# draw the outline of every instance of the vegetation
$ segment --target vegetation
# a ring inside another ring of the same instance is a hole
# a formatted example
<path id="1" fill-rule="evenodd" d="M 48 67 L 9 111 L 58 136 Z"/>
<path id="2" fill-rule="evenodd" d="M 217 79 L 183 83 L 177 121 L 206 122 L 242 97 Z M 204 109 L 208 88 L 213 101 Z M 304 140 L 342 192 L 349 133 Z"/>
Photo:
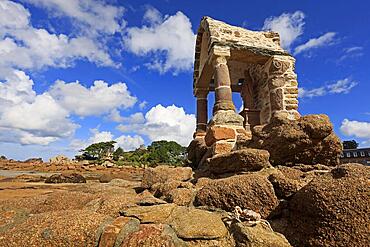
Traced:
<path id="1" fill-rule="evenodd" d="M 102 160 L 108 158 L 113 154 L 115 141 L 112 141 L 108 142 L 101 142 L 92 144 L 86 148 L 79 151 L 83 154 L 77 155 L 76 158 L 78 160 Z"/>
<path id="2" fill-rule="evenodd" d="M 6 160 L 7 158 L 3 155 L 1 155 L 0 158 L 0 160 Z"/>
<path id="3" fill-rule="evenodd" d="M 93 160 L 97 163 L 102 163 L 106 159 L 113 159 L 117 165 L 146 166 L 155 166 L 161 164 L 177 165 L 178 166 L 184 165 L 186 157 L 186 148 L 173 141 L 156 141 L 147 147 L 141 147 L 133 151 L 129 151 L 125 152 L 120 146 L 115 151 L 114 148 L 115 141 L 105 142 L 95 143 L 82 150 L 80 150 L 81 154 L 76 156 L 76 160 Z"/>
<path id="4" fill-rule="evenodd" d="M 351 140 L 347 141 L 343 141 L 343 148 L 346 149 L 358 149 L 356 148 L 360 145 L 354 140 Z"/>

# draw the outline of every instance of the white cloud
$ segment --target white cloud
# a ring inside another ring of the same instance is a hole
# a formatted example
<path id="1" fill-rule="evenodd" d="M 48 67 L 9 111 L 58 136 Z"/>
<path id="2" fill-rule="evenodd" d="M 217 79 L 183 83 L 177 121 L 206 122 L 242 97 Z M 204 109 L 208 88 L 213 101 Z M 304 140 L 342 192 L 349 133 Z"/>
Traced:
<path id="1" fill-rule="evenodd" d="M 302 52 L 315 48 L 321 47 L 332 44 L 334 40 L 336 33 L 332 32 L 329 32 L 317 38 L 313 38 L 311 39 L 307 42 L 298 46 L 294 49 L 294 55 L 296 55 Z"/>
<path id="2" fill-rule="evenodd" d="M 91 136 L 86 140 L 75 139 L 71 141 L 70 146 L 71 149 L 77 151 L 85 148 L 90 145 L 94 143 L 114 141 L 116 142 L 116 149 L 118 146 L 122 148 L 126 151 L 136 150 L 139 146 L 144 144 L 144 141 L 142 137 L 138 135 L 131 136 L 129 135 L 122 135 L 114 139 L 114 135 L 109 131 L 99 131 L 99 128 L 93 128 L 95 129 L 90 129 Z"/>
<path id="3" fill-rule="evenodd" d="M 142 109 L 143 109 L 147 106 L 148 102 L 147 101 L 143 101 L 139 104 L 139 108 Z"/>
<path id="4" fill-rule="evenodd" d="M 13 74 L 7 77 L 5 81 L 0 83 L 0 127 L 3 133 L 0 138 L 2 141 L 13 142 L 18 142 L 22 144 L 38 144 L 45 145 L 60 138 L 70 137 L 79 126 L 69 119 L 69 112 L 61 106 L 47 93 L 37 95 L 32 88 L 33 82 L 23 71 L 13 71 Z"/>
<path id="5" fill-rule="evenodd" d="M 67 67 L 72 66 L 75 60 L 82 59 L 101 65 L 108 66 L 118 66 L 112 60 L 103 45 L 98 42 L 98 40 L 82 36 L 72 37 L 62 34 L 51 34 L 45 29 L 34 28 L 29 22 L 30 14 L 21 4 L 16 3 L 6 0 L 1 0 L 0 5 L 0 78 L 4 78 L 5 70 L 7 74 L 13 69 L 40 69 L 48 66 L 55 67 Z"/>
<path id="6" fill-rule="evenodd" d="M 148 23 L 150 25 L 156 25 L 160 24 L 163 20 L 162 14 L 155 8 L 151 6 L 148 6 L 143 18 L 143 21 Z"/>
<path id="7" fill-rule="evenodd" d="M 95 81 L 93 85 L 89 88 L 85 87 L 78 82 L 67 83 L 59 80 L 51 88 L 49 92 L 58 102 L 61 105 L 66 109 L 75 114 L 81 116 L 100 115 L 108 113 L 117 108 L 128 108 L 133 106 L 137 102 L 137 98 L 131 95 L 125 83 L 117 83 L 109 86 L 105 81 Z"/>
<path id="8" fill-rule="evenodd" d="M 337 82 L 330 84 L 321 87 L 308 90 L 308 89 L 303 88 L 299 88 L 299 97 L 302 98 L 310 98 L 319 96 L 323 96 L 329 94 L 346 94 L 350 92 L 352 88 L 353 88 L 359 83 L 348 78 L 344 78 L 346 79 L 338 80 Z"/>
<path id="9" fill-rule="evenodd" d="M 345 53 L 339 58 L 338 62 L 344 61 L 344 60 L 352 58 L 360 57 L 364 55 L 363 48 L 364 47 L 358 46 L 352 46 L 354 47 L 350 47 L 343 49 L 343 53 Z"/>
<path id="10" fill-rule="evenodd" d="M 79 82 L 69 83 L 58 81 L 48 90 L 41 94 L 37 94 L 33 89 L 34 82 L 22 71 L 13 70 L 2 83 L 0 80 L 0 129 L 4 132 L 0 137 L 0 141 L 12 142 L 24 144 L 37 144 L 46 145 L 57 140 L 71 137 L 79 126 L 72 121 L 71 116 L 73 114 L 80 116 L 99 115 L 116 111 L 119 115 L 118 109 L 131 107 L 137 101 L 136 97 L 132 96 L 124 83 L 118 83 L 110 85 L 102 81 L 95 81 L 92 87 L 84 87 Z M 142 122 L 144 118 L 140 112 L 127 117 L 122 117 L 122 120 L 132 123 L 137 123 Z M 100 139 L 110 139 L 109 133 L 99 132 L 93 141 Z"/>
<path id="11" fill-rule="evenodd" d="M 80 0 L 70 0 L 66 1 L 60 0 L 23 0 L 23 1 L 45 8 L 54 16 L 66 16 L 74 19 L 74 24 L 83 24 L 82 29 L 86 32 L 101 32 L 109 34 L 113 34 L 122 30 L 125 25 L 125 21 L 123 19 L 124 8 L 111 5 L 104 3 L 104 1 Z"/>
<path id="12" fill-rule="evenodd" d="M 327 88 L 328 88 L 330 93 L 337 94 L 343 93 L 346 94 L 350 92 L 350 90 L 358 84 L 357 82 L 352 80 L 348 78 L 344 78 L 346 79 L 338 80 L 336 83 L 328 85 Z"/>
<path id="13" fill-rule="evenodd" d="M 144 26 L 140 28 L 136 27 L 128 28 L 127 35 L 124 39 L 127 49 L 137 55 L 144 56 L 149 55 L 153 58 L 147 65 L 148 68 L 158 70 L 161 74 L 171 70 L 175 73 L 191 70 L 193 64 L 195 41 L 195 34 L 193 33 L 190 20 L 181 12 L 177 12 L 175 15 L 167 17 L 164 20 L 160 21 L 157 12 L 153 14 L 153 10 L 150 9 L 146 12 L 145 19 L 151 21 L 150 26 Z"/>
<path id="14" fill-rule="evenodd" d="M 0 29 L 3 28 L 10 28 L 8 29 L 17 28 L 23 28 L 28 26 L 30 14 L 29 13 L 22 5 L 15 3 L 11 1 L 6 1 L 2 0 L 1 2 L 0 0 Z"/>
<path id="15" fill-rule="evenodd" d="M 144 145 L 144 141 L 142 137 L 138 135 L 131 136 L 129 135 L 123 135 L 119 137 L 114 140 L 116 141 L 118 146 L 120 147 L 125 151 L 129 151 L 134 150 L 138 148 L 142 145 Z"/>
<path id="16" fill-rule="evenodd" d="M 303 12 L 299 11 L 295 11 L 294 13 L 284 13 L 277 17 L 270 17 L 265 20 L 263 28 L 265 30 L 269 30 L 274 31 L 279 33 L 280 35 L 281 44 L 283 48 L 289 50 L 291 46 L 296 40 L 299 36 L 303 34 L 303 27 L 305 23 L 304 20 L 305 16 Z"/>
<path id="17" fill-rule="evenodd" d="M 363 139 L 365 140 L 361 144 L 366 145 L 370 144 L 370 122 L 353 121 L 346 119 L 345 118 L 342 122 L 340 129 L 342 133 L 346 136 L 350 136 Z"/>
<path id="18" fill-rule="evenodd" d="M 191 114 L 186 114 L 182 107 L 177 107 L 174 105 L 166 107 L 159 104 L 148 111 L 145 115 L 145 122 L 141 124 L 139 123 L 129 125 L 129 124 L 124 125 L 122 124 L 116 128 L 124 132 L 136 132 L 140 134 L 148 136 L 151 141 L 157 141 L 162 140 L 175 141 L 182 145 L 187 146 L 192 139 L 192 137 L 195 127 L 196 122 L 195 115 Z"/>

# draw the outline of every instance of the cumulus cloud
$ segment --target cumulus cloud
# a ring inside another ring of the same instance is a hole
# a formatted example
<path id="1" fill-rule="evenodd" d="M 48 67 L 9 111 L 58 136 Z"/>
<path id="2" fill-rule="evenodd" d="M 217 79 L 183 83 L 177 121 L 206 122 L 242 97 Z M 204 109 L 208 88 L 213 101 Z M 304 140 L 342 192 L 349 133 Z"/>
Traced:
<path id="1" fill-rule="evenodd" d="M 106 82 L 100 81 L 95 81 L 92 87 L 85 87 L 78 82 L 70 83 L 66 83 L 62 81 L 58 81 L 48 90 L 41 94 L 37 94 L 33 89 L 34 82 L 22 71 L 18 71 L 14 70 L 2 83 L 0 79 L 0 127 L 4 132 L 0 137 L 0 141 L 12 142 L 24 144 L 37 144 L 46 145 L 62 138 L 67 138 L 71 137 L 79 126 L 72 120 L 71 116 L 75 115 L 84 117 L 94 115 L 103 115 L 116 110 L 133 106 L 137 101 L 136 97 L 132 96 L 125 83 L 117 83 L 109 86 Z M 140 122 L 144 117 L 138 113 L 122 119 L 132 123 Z M 96 135 L 96 140 L 103 139 L 105 132 Z"/>
<path id="2" fill-rule="evenodd" d="M 21 5 L 11 1 L 0 1 L 0 28 L 10 28 L 8 29 L 17 28 L 15 29 L 23 28 L 27 27 L 29 22 L 30 13 Z"/>
<path id="3" fill-rule="evenodd" d="M 144 141 L 142 137 L 138 135 L 131 136 L 129 135 L 123 135 L 115 139 L 117 146 L 121 147 L 123 150 L 128 151 L 134 150 L 138 148 L 142 145 L 144 145 Z"/>
<path id="4" fill-rule="evenodd" d="M 124 39 L 127 49 L 137 55 L 143 56 L 150 55 L 152 59 L 147 65 L 148 68 L 158 70 L 161 74 L 171 70 L 175 73 L 191 70 L 193 64 L 195 41 L 196 37 L 192 30 L 192 27 L 189 18 L 179 11 L 174 16 L 168 16 L 163 19 L 158 11 L 151 8 L 146 11 L 144 17 L 146 22 L 150 22 L 148 26 L 144 25 L 142 28 L 134 27 L 128 28 L 127 33 Z"/>
<path id="5" fill-rule="evenodd" d="M 109 86 L 105 81 L 95 81 L 90 88 L 85 87 L 78 82 L 67 83 L 63 81 L 59 80 L 50 88 L 49 92 L 58 102 L 61 105 L 66 109 L 75 114 L 80 116 L 101 115 L 109 112 L 117 108 L 128 108 L 133 106 L 137 102 L 137 98 L 131 95 L 125 83 L 120 82 Z"/>
<path id="6" fill-rule="evenodd" d="M 275 17 L 270 17 L 265 20 L 263 28 L 265 30 L 269 30 L 277 32 L 280 34 L 281 44 L 284 49 L 290 50 L 291 45 L 295 42 L 297 38 L 303 34 L 303 28 L 305 23 L 304 20 L 305 16 L 302 11 L 296 11 L 293 13 L 283 13 L 282 15 Z"/>
<path id="7" fill-rule="evenodd" d="M 113 141 L 117 142 L 116 143 L 116 148 L 120 147 L 127 151 L 135 150 L 145 143 L 142 137 L 138 135 L 122 135 L 116 138 L 114 136 L 110 131 L 99 131 L 99 128 L 93 128 L 95 129 L 90 129 L 90 136 L 87 140 L 75 139 L 71 141 L 70 146 L 71 149 L 77 151 L 85 148 L 90 145 L 94 143 Z"/>
<path id="8" fill-rule="evenodd" d="M 72 66 L 75 60 L 82 59 L 101 65 L 108 66 L 117 66 L 112 60 L 110 56 L 104 47 L 97 40 L 82 36 L 70 37 L 64 34 L 51 34 L 45 29 L 34 28 L 29 21 L 30 19 L 30 13 L 21 4 L 6 0 L 0 1 L 0 73 L 0 78 L 4 78 L 4 71 L 8 72 L 12 69 L 39 69 L 50 66 L 53 67 L 67 67 Z"/>
<path id="9" fill-rule="evenodd" d="M 342 122 L 340 129 L 342 133 L 346 136 L 359 138 L 363 140 L 361 144 L 365 145 L 369 145 L 370 143 L 370 122 L 364 122 L 352 120 L 344 119 Z"/>
<path id="10" fill-rule="evenodd" d="M 333 32 L 329 32 L 317 38 L 313 38 L 308 41 L 305 43 L 298 46 L 294 49 L 294 55 L 296 55 L 305 51 L 316 48 L 326 46 L 332 44 L 336 35 L 337 34 Z"/>
<path id="11" fill-rule="evenodd" d="M 196 120 L 194 114 L 186 114 L 182 107 L 178 107 L 174 105 L 165 107 L 159 104 L 148 111 L 145 115 L 145 123 L 127 124 L 121 124 L 116 128 L 123 132 L 128 132 L 133 131 L 143 135 L 148 136 L 151 141 L 157 141 L 162 140 L 175 141 L 182 145 L 187 146 L 192 139 L 192 137 L 195 127 Z"/>
<path id="12" fill-rule="evenodd" d="M 60 138 L 70 137 L 78 126 L 69 119 L 70 113 L 61 106 L 47 93 L 37 95 L 32 88 L 33 82 L 23 71 L 13 71 L 12 75 L 6 78 L 5 82 L 0 82 L 0 128 L 6 129 L 1 138 L 3 141 L 16 142 L 23 144 L 38 144 L 45 145 Z"/>
<path id="13" fill-rule="evenodd" d="M 344 78 L 346 79 L 338 80 L 337 82 L 330 84 L 317 88 L 311 89 L 299 88 L 299 94 L 298 94 L 300 98 L 310 98 L 319 96 L 323 96 L 329 94 L 346 94 L 350 92 L 352 88 L 353 88 L 359 83 L 348 78 Z"/>
<path id="14" fill-rule="evenodd" d="M 110 34 L 114 34 L 114 33 L 122 30 L 125 25 L 125 21 L 123 19 L 124 8 L 108 4 L 103 1 L 79 0 L 70 0 L 66 1 L 54 0 L 22 0 L 25 2 L 29 3 L 45 8 L 54 16 L 66 16 L 71 18 L 74 20 L 74 24 L 82 24 L 83 31 L 92 32 L 100 32 Z"/>

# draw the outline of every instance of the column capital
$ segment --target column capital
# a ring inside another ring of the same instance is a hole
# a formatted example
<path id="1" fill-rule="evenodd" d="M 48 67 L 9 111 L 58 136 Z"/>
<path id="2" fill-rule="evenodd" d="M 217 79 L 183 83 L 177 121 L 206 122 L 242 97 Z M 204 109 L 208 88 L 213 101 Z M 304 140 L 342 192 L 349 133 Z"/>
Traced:
<path id="1" fill-rule="evenodd" d="M 227 64 L 227 61 L 228 59 L 231 55 L 230 48 L 226 46 L 214 46 L 211 51 L 212 61 L 213 66 L 216 66 L 222 64 Z"/>

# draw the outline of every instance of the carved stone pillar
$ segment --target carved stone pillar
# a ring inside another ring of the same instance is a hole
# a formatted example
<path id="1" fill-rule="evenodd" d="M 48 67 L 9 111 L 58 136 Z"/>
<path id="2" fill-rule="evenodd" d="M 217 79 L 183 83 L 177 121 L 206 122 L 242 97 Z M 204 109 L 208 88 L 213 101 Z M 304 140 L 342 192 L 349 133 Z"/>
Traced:
<path id="1" fill-rule="evenodd" d="M 197 104 L 196 115 L 196 128 L 195 137 L 204 136 L 205 136 L 207 128 L 208 116 L 208 100 L 207 98 L 208 94 L 208 90 L 197 90 L 196 95 Z"/>
<path id="2" fill-rule="evenodd" d="M 223 56 L 215 55 L 215 58 L 213 62 L 214 69 L 215 89 L 215 104 L 213 110 L 214 115 L 217 111 L 224 110 L 231 110 L 235 111 L 235 107 L 232 100 L 232 94 L 230 76 L 228 67 L 227 62 L 227 57 Z"/>

